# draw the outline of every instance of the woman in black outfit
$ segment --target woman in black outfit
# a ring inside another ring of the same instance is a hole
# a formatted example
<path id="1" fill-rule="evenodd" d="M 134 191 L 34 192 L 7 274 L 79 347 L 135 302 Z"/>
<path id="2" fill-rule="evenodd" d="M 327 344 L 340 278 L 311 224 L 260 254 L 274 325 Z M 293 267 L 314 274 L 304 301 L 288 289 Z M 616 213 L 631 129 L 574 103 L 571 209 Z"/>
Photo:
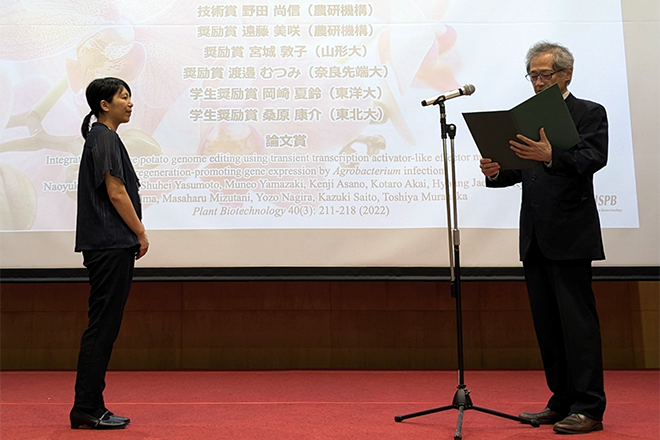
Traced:
<path id="1" fill-rule="evenodd" d="M 85 142 L 79 170 L 77 222 L 75 251 L 83 254 L 83 264 L 88 270 L 90 286 L 88 325 L 82 336 L 77 369 L 74 406 L 69 414 L 72 430 L 84 426 L 96 429 L 122 429 L 131 421 L 127 418 L 115 415 L 106 408 L 103 398 L 106 372 L 113 346 L 119 332 L 124 308 L 130 289 L 135 261 L 145 255 L 149 247 L 149 242 L 141 217 L 141 206 L 138 192 L 139 182 L 125 147 L 116 132 L 118 125 L 129 122 L 133 105 L 129 86 L 123 80 L 115 78 L 103 78 L 92 81 L 86 89 L 86 97 L 91 110 L 83 121 L 82 132 Z M 92 114 L 97 121 L 89 127 Z"/>

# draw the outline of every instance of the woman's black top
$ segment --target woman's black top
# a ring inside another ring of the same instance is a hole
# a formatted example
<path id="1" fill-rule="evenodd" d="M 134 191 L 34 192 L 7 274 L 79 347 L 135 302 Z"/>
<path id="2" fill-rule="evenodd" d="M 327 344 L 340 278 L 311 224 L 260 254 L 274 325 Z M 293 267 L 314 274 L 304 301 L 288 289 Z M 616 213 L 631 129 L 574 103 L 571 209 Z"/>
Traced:
<path id="1" fill-rule="evenodd" d="M 111 202 L 105 184 L 105 175 L 106 171 L 123 182 L 138 217 L 142 218 L 141 205 L 138 191 L 139 182 L 127 151 L 117 133 L 101 123 L 96 122 L 92 126 L 84 146 L 79 171 L 77 203 L 77 219 L 75 251 L 114 249 L 123 249 L 139 246 L 137 237 L 123 220 Z"/>

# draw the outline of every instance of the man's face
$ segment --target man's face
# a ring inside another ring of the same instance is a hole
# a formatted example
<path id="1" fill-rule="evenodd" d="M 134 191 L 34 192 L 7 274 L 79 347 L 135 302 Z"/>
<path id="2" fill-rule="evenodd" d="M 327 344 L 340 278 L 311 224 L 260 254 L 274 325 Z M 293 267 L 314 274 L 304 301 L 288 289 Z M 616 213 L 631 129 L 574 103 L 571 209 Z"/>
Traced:
<path id="1" fill-rule="evenodd" d="M 554 71 L 553 64 L 554 55 L 551 53 L 543 53 L 531 59 L 529 71 L 529 76 L 539 76 L 536 80 L 532 82 L 535 93 L 538 93 L 556 83 L 559 87 L 562 94 L 564 94 L 567 90 L 567 82 L 572 78 L 572 67 L 559 72 Z M 555 72 L 548 80 L 543 79 L 542 74 L 548 75 L 554 72 Z"/>

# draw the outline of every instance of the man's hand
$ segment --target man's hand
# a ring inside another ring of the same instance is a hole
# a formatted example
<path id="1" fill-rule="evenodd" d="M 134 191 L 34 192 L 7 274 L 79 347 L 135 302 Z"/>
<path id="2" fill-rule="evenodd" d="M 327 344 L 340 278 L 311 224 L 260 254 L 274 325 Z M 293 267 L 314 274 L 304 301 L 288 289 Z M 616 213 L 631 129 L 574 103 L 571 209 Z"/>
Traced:
<path id="1" fill-rule="evenodd" d="M 482 172 L 486 177 L 491 178 L 499 173 L 500 169 L 499 163 L 493 161 L 489 158 L 481 158 L 480 161 L 480 167 Z"/>
<path id="2" fill-rule="evenodd" d="M 545 162 L 552 162 L 552 147 L 546 136 L 543 128 L 541 128 L 539 133 L 540 137 L 540 141 L 534 141 L 520 134 L 516 137 L 523 142 L 509 141 L 511 149 L 519 158 Z"/>

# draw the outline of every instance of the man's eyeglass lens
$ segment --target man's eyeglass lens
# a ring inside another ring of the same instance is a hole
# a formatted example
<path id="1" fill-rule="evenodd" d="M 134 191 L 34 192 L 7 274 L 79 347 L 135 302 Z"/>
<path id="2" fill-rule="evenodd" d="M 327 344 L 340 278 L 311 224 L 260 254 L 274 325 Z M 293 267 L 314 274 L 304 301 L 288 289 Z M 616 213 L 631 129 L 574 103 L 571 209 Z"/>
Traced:
<path id="1" fill-rule="evenodd" d="M 535 73 L 526 75 L 525 78 L 531 82 L 535 82 L 540 78 L 544 81 L 549 81 L 552 77 L 555 74 L 565 69 L 562 69 L 558 71 L 548 72 L 542 72 L 537 74 Z"/>

